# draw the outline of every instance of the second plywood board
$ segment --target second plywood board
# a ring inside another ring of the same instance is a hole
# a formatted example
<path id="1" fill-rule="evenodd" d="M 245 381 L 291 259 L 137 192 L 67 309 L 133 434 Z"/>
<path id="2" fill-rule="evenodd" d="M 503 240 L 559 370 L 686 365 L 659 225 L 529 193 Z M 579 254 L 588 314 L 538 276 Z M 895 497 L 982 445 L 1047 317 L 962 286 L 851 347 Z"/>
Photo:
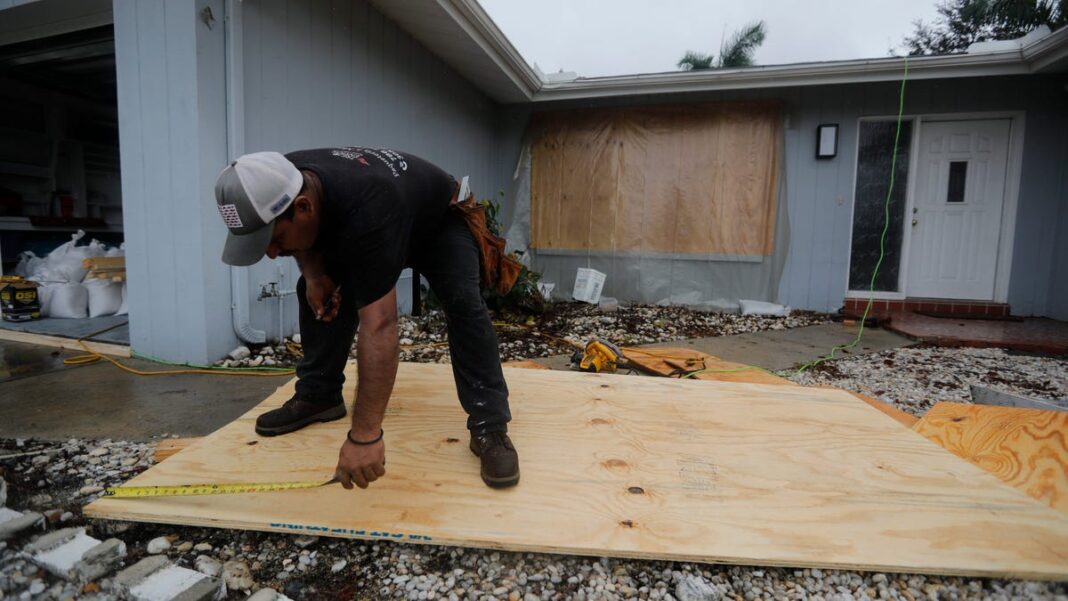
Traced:
<path id="1" fill-rule="evenodd" d="M 448 365 L 402 364 L 385 424 L 389 474 L 366 491 L 346 491 L 336 486 L 311 490 L 204 497 L 98 500 L 85 513 L 95 517 L 557 553 L 767 565 L 806 566 L 975 575 L 1068 579 L 1068 517 L 1040 504 L 844 392 L 800 387 L 693 381 L 533 370 L 508 370 L 513 416 L 511 431 L 522 459 L 522 480 L 516 488 L 492 491 L 479 481 L 477 459 L 467 450 L 467 437 Z M 252 432 L 256 415 L 282 404 L 292 393 L 291 383 L 241 418 L 134 479 L 132 485 L 329 479 L 347 427 L 346 420 L 317 425 L 293 434 L 265 439 Z"/>
<path id="2" fill-rule="evenodd" d="M 914 427 L 916 431 L 953 453 L 989 471 L 1005 482 L 1025 492 L 1040 501 L 1068 515 L 1068 412 L 942 402 L 932 407 Z"/>

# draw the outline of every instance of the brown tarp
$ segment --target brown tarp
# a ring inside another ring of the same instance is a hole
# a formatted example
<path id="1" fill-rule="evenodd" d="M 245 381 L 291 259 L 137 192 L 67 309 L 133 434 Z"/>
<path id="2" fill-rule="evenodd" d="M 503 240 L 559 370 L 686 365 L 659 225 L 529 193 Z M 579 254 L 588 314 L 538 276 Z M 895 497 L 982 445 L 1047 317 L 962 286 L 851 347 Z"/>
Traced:
<path id="1" fill-rule="evenodd" d="M 531 173 L 531 246 L 535 249 L 620 251 L 739 256 L 767 256 L 772 254 L 782 121 L 778 103 L 719 103 L 714 104 L 617 108 L 543 113 L 534 116 Z"/>

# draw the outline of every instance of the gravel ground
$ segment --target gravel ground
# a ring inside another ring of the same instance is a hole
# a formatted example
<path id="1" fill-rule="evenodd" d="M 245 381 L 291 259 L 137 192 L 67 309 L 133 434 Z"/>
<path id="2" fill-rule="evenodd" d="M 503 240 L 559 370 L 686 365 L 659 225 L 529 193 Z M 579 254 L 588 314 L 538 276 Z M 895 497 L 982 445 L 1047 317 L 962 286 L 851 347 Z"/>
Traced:
<path id="1" fill-rule="evenodd" d="M 100 495 L 100 487 L 118 484 L 149 466 L 152 445 L 110 441 L 70 441 L 58 443 L 0 440 L 0 454 L 37 453 L 0 461 L 0 471 L 9 484 L 8 506 L 45 512 L 56 526 L 86 526 L 89 534 L 98 538 L 118 537 L 128 543 L 128 565 L 153 552 L 165 554 L 179 565 L 222 576 L 230 582 L 228 599 L 242 599 L 252 590 L 269 585 L 295 599 L 474 599 L 493 600 L 604 599 L 754 600 L 759 599 L 1001 599 L 1052 599 L 1068 601 L 1068 585 L 1053 583 L 811 569 L 768 568 L 566 556 L 397 544 L 239 531 L 87 520 L 81 516 L 81 506 Z M 105 592 L 108 582 L 92 583 L 87 591 L 76 589 L 20 558 L 16 550 L 0 542 L 0 597 L 7 599 L 113 599 Z"/>
<path id="2" fill-rule="evenodd" d="M 877 398 L 920 417 L 938 401 L 971 402 L 970 385 L 974 384 L 1042 399 L 1068 398 L 1068 359 L 1026 355 L 993 348 L 906 347 L 873 354 L 850 356 L 821 364 L 800 374 L 782 373 L 790 379 L 803 385 L 828 384 Z"/>
<path id="3" fill-rule="evenodd" d="M 536 599 L 672 599 L 689 600 L 820 599 L 1052 599 L 1068 601 L 1068 584 L 810 569 L 767 568 L 498 552 L 172 526 L 84 520 L 80 507 L 99 496 L 101 487 L 119 484 L 150 466 L 152 445 L 114 441 L 71 440 L 61 443 L 0 439 L 0 455 L 28 454 L 0 461 L 0 475 L 9 482 L 8 506 L 45 512 L 55 527 L 83 525 L 97 538 L 119 537 L 128 543 L 130 564 L 152 550 L 166 554 L 177 564 L 203 571 L 222 570 L 224 577 L 253 589 L 269 585 L 295 599 L 466 598 L 532 601 Z M 1068 360 L 1019 355 L 996 349 L 907 348 L 832 361 L 799 375 L 787 375 L 800 383 L 827 383 L 883 399 L 918 415 L 936 400 L 969 400 L 968 384 L 977 383 L 1042 398 L 1068 397 Z M 562 335 L 580 343 L 595 335 L 625 345 L 809 325 L 827 317 L 800 313 L 788 318 L 765 318 L 692 312 L 677 308 L 629 307 L 608 315 L 580 305 L 560 305 L 535 322 L 498 327 L 503 357 L 509 360 L 571 352 Z M 109 599 L 107 594 L 77 591 L 20 558 L 15 550 L 0 543 L 0 598 Z M 439 312 L 401 320 L 405 360 L 448 361 L 444 338 L 444 322 Z M 297 357 L 290 345 L 264 348 L 238 362 L 270 359 L 276 365 L 286 365 Z M 244 599 L 247 591 L 231 585 L 228 599 Z M 252 577 L 242 582 L 241 571 L 247 567 Z"/>
<path id="4" fill-rule="evenodd" d="M 831 316 L 817 313 L 797 311 L 785 318 L 695 311 L 680 307 L 666 307 L 643 305 L 625 305 L 612 312 L 603 312 L 595 306 L 582 303 L 553 303 L 544 314 L 523 319 L 507 316 L 494 316 L 502 361 L 509 361 L 572 353 L 576 345 L 583 348 L 589 339 L 596 337 L 624 346 L 800 327 L 827 322 Z M 445 317 L 441 311 L 432 310 L 419 317 L 401 316 L 398 323 L 402 361 L 449 363 Z M 242 352 L 237 359 L 230 358 L 219 361 L 216 365 L 229 367 L 268 366 L 293 366 L 300 357 L 293 351 L 300 348 L 288 341 L 280 345 L 269 345 L 253 349 L 247 357 Z M 352 352 L 355 357 L 355 341 Z"/>

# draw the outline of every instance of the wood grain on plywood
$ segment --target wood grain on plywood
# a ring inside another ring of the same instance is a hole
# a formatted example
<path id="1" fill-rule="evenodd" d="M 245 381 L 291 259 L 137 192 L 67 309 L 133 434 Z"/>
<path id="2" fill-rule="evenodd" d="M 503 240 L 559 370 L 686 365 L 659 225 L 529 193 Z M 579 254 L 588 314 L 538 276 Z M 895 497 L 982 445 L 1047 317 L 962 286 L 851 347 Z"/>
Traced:
<path id="1" fill-rule="evenodd" d="M 201 441 L 203 437 L 191 437 L 187 438 L 179 438 L 165 439 L 158 442 L 155 447 L 153 454 L 153 462 L 158 463 L 174 455 L 190 446 Z"/>
<path id="2" fill-rule="evenodd" d="M 1025 492 L 1032 497 L 1068 515 L 1068 412 L 940 402 L 930 409 L 914 427 L 916 431 L 953 453 L 987 470 L 1005 482 Z"/>
<path id="3" fill-rule="evenodd" d="M 520 369 L 507 371 L 513 417 L 509 430 L 521 455 L 522 479 L 518 487 L 496 491 L 481 484 L 477 459 L 468 451 L 465 417 L 456 399 L 450 366 L 402 363 L 385 423 L 388 475 L 365 491 L 347 491 L 335 486 L 312 490 L 202 497 L 98 500 L 85 509 L 93 517 L 557 553 L 732 563 L 1068 579 L 1068 518 L 895 423 L 846 392 L 792 386 L 743 384 Z M 291 382 L 239 419 L 132 480 L 131 485 L 181 484 L 208 481 L 224 483 L 326 479 L 332 474 L 348 420 L 316 425 L 289 435 L 262 439 L 252 431 L 256 416 L 282 404 L 292 392 Z"/>
<path id="4" fill-rule="evenodd" d="M 503 367 L 510 368 L 531 369 L 546 370 L 550 368 L 533 360 L 514 360 L 502 364 Z"/>

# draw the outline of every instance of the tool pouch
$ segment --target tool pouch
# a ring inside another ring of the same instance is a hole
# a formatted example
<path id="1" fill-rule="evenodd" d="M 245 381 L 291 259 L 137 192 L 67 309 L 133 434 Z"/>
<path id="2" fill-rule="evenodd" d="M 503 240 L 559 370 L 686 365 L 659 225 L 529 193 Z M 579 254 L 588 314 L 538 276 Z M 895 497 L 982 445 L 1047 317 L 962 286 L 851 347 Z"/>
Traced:
<path id="1" fill-rule="evenodd" d="M 489 231 L 486 221 L 485 207 L 476 201 L 473 194 L 468 193 L 465 199 L 459 199 L 460 185 L 456 186 L 450 204 L 450 208 L 462 212 L 466 223 L 474 238 L 479 249 L 481 274 L 481 280 L 483 287 L 494 290 L 501 295 L 507 294 L 515 284 L 523 266 L 519 261 L 505 252 L 506 241 Z"/>

